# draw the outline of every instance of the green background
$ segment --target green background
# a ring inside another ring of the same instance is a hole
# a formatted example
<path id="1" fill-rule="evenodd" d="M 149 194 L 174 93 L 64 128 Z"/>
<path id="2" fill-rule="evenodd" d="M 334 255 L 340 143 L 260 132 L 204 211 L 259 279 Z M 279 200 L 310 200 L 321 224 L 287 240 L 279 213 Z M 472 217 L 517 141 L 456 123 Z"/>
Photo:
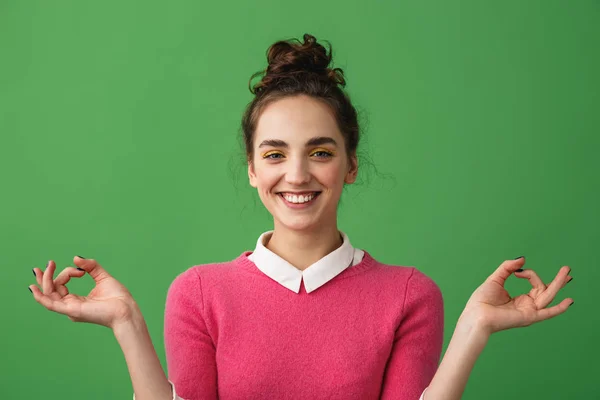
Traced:
<path id="1" fill-rule="evenodd" d="M 269 215 L 248 183 L 239 139 L 241 114 L 252 96 L 247 87 L 251 74 L 266 67 L 265 52 L 271 43 L 309 33 L 332 43 L 335 66 L 343 68 L 363 126 L 361 182 L 346 189 L 340 209 L 339 228 L 348 234 L 354 246 L 366 249 L 382 262 L 418 267 L 437 282 L 444 294 L 446 318 L 445 347 L 469 295 L 502 261 L 523 255 L 544 281 L 550 282 L 563 264 L 571 266 L 574 280 L 561 291 L 554 303 L 569 296 L 577 303 L 564 314 L 539 324 L 494 334 L 472 372 L 463 399 L 600 399 L 597 295 L 600 183 L 600 1 L 305 1 L 301 2 L 263 1 L 203 2 L 193 1 L 4 1 L 0 3 L 0 259 L 2 266 L 0 397 L 8 399 L 131 399 L 132 389 L 124 358 L 112 333 L 104 326 L 76 323 L 37 304 L 26 286 L 35 283 L 31 270 L 55 259 L 59 270 L 71 264 L 74 255 L 94 258 L 129 288 L 142 309 L 164 367 L 163 315 L 166 290 L 176 275 L 193 265 L 229 260 L 254 247 L 257 236 L 273 226 Z M 506 286 L 514 297 L 529 290 L 529 282 L 511 277 Z M 71 291 L 84 295 L 92 286 L 90 276 L 69 284 Z"/>

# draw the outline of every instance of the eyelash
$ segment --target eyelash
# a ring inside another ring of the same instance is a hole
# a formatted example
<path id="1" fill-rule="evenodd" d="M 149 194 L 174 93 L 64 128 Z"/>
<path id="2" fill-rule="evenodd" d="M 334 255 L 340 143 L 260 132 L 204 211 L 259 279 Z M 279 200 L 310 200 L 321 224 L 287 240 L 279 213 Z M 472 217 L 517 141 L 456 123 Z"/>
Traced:
<path id="1" fill-rule="evenodd" d="M 327 155 L 325 156 L 319 156 L 316 158 L 329 158 L 333 156 L 333 153 L 329 151 L 323 150 L 319 150 L 314 152 L 310 155 L 316 155 L 314 154 L 323 153 Z M 271 153 L 267 153 L 262 157 L 265 159 L 269 159 L 273 160 L 280 159 L 280 157 L 272 157 L 270 156 L 277 155 L 283 156 L 284 155 L 278 152 L 269 152 Z"/>

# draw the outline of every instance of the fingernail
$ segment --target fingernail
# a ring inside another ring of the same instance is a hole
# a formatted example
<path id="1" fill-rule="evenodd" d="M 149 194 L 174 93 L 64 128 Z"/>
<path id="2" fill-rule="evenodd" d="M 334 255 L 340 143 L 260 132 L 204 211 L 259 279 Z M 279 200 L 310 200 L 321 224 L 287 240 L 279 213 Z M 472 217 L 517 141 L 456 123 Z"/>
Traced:
<path id="1" fill-rule="evenodd" d="M 573 301 L 569 306 L 569 307 L 573 305 L 574 303 Z"/>
<path id="2" fill-rule="evenodd" d="M 28 287 L 29 291 L 32 293 L 33 293 L 31 289 L 31 288 Z"/>
<path id="3" fill-rule="evenodd" d="M 525 270 L 521 268 L 521 269 L 516 270 L 515 272 L 522 272 Z"/>
<path id="4" fill-rule="evenodd" d="M 574 278 L 573 277 L 566 283 L 570 283 Z"/>
<path id="5" fill-rule="evenodd" d="M 84 271 L 84 269 L 78 267 L 77 270 Z"/>
<path id="6" fill-rule="evenodd" d="M 82 259 L 86 259 L 83 257 L 78 255 L 77 257 L 81 258 Z"/>
<path id="7" fill-rule="evenodd" d="M 513 259 L 516 260 L 521 258 L 524 258 L 524 256 L 520 256 Z"/>
<path id="8" fill-rule="evenodd" d="M 33 274 L 36 278 L 36 274 L 34 269 L 32 269 Z"/>

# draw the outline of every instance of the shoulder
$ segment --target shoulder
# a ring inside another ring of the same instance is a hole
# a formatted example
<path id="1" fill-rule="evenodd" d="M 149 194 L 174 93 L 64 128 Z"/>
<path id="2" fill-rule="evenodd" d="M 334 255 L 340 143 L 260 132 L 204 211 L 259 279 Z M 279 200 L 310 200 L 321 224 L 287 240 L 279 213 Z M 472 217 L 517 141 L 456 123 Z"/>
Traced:
<path id="1" fill-rule="evenodd" d="M 441 290 L 437 283 L 428 275 L 426 273 L 415 267 L 411 267 L 411 275 L 409 279 L 408 285 L 410 290 L 423 292 L 428 293 L 432 295 L 437 295 L 441 296 Z"/>
<path id="2" fill-rule="evenodd" d="M 378 281 L 392 284 L 395 288 L 406 296 L 406 300 L 416 299 L 429 300 L 439 304 L 442 300 L 442 293 L 440 287 L 431 276 L 422 270 L 415 266 L 396 265 L 383 263 L 376 260 L 378 268 L 376 268 L 377 272 L 382 276 Z"/>
<path id="3" fill-rule="evenodd" d="M 402 282 L 414 287 L 422 288 L 428 290 L 440 290 L 439 287 L 432 277 L 416 266 L 397 265 L 384 263 L 376 260 L 369 254 L 366 252 L 368 257 L 372 258 L 377 267 L 375 268 L 378 273 L 390 278 L 397 282 Z"/>
<path id="4" fill-rule="evenodd" d="M 178 274 L 170 284 L 169 291 L 173 291 L 188 290 L 195 291 L 199 290 L 206 285 L 210 285 L 222 280 L 230 278 L 236 269 L 235 260 L 229 260 L 231 261 L 218 262 L 194 265 Z"/>

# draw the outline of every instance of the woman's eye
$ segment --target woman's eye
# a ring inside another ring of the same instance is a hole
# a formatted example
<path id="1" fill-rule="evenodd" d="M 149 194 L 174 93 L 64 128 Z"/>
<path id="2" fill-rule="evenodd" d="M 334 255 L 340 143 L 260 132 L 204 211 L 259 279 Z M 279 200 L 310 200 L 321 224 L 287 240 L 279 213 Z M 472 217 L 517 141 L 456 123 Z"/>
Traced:
<path id="1" fill-rule="evenodd" d="M 319 158 L 327 158 L 332 156 L 332 153 L 331 153 L 327 151 L 317 151 L 313 153 L 312 154 L 312 155 L 316 155 Z"/>
<path id="2" fill-rule="evenodd" d="M 278 156 L 284 156 L 280 153 L 269 153 L 264 156 L 265 159 L 277 159 L 281 158 Z"/>

